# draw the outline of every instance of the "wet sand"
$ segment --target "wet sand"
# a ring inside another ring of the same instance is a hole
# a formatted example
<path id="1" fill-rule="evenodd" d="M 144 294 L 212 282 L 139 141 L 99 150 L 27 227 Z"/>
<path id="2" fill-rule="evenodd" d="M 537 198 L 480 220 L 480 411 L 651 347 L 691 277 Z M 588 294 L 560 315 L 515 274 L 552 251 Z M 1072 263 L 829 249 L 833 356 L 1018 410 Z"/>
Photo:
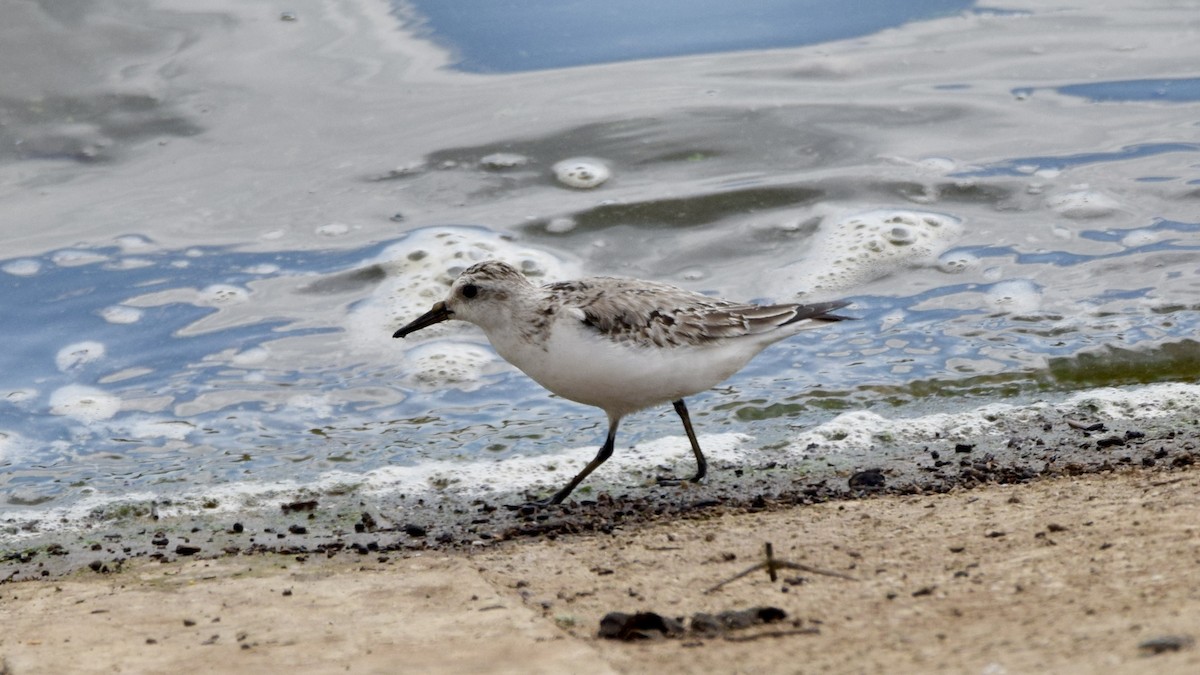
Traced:
<path id="1" fill-rule="evenodd" d="M 892 494 L 798 506 L 709 511 L 578 535 L 556 533 L 455 550 L 397 550 L 336 556 L 271 554 L 133 561 L 105 574 L 85 569 L 65 576 L 0 585 L 5 629 L 0 635 L 1 672 L 17 674 L 49 672 L 575 672 L 1008 672 L 1200 673 L 1200 591 L 1194 576 L 1200 556 L 1200 470 L 1159 465 L 915 495 Z M 651 612 L 688 623 L 693 614 L 773 607 L 787 614 L 781 621 L 705 635 L 689 632 L 628 642 L 597 637 L 600 621 L 608 612 Z M 761 569 L 707 594 L 710 587 L 764 560 L 763 544 L 772 542 L 777 559 L 849 575 L 853 580 L 783 568 L 773 583 Z"/>

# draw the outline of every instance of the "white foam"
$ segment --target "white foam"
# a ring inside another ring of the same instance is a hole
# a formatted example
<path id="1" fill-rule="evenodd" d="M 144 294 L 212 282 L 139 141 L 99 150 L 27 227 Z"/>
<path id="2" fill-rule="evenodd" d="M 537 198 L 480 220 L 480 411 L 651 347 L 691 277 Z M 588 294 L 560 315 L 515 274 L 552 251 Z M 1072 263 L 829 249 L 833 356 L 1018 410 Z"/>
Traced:
<path id="1" fill-rule="evenodd" d="M 295 500 L 298 494 L 346 493 L 357 490 L 363 497 L 383 497 L 398 494 L 427 499 L 439 493 L 451 492 L 468 497 L 504 492 L 517 493 L 528 490 L 552 491 L 561 487 L 595 456 L 596 447 L 585 446 L 550 455 L 533 457 L 481 458 L 465 461 L 431 460 L 412 466 L 389 466 L 359 474 L 339 470 L 327 472 L 314 481 L 237 482 L 204 487 L 169 497 L 170 505 L 157 505 L 157 514 L 163 519 L 199 514 L 238 513 L 255 509 L 278 511 L 280 505 Z M 675 473 L 686 476 L 694 466 L 688 439 L 680 436 L 649 441 L 619 452 L 597 470 L 574 496 L 585 499 L 589 488 L 603 492 L 617 486 L 652 485 L 659 472 L 658 467 L 676 465 Z M 39 520 L 37 529 L 0 532 L 0 543 L 8 544 L 43 533 L 68 530 L 94 519 L 94 515 L 110 506 L 133 503 L 149 504 L 163 499 L 161 495 L 146 491 L 116 495 L 88 494 L 69 506 L 44 509 L 35 508 L 9 511 L 19 519 Z M 745 456 L 744 446 L 749 437 L 730 433 L 700 436 L 700 440 L 711 462 L 736 462 Z"/>
<path id="2" fill-rule="evenodd" d="M 104 344 L 96 341 L 83 341 L 68 345 L 59 350 L 55 358 L 56 367 L 59 371 L 64 372 L 101 359 L 106 355 L 106 348 Z"/>
<path id="3" fill-rule="evenodd" d="M 182 420 L 172 420 L 146 417 L 135 419 L 129 422 L 127 427 L 132 436 L 139 439 L 156 438 L 164 438 L 176 440 L 183 440 L 197 428 L 193 423 Z"/>
<path id="4" fill-rule="evenodd" d="M 772 275 L 777 289 L 787 289 L 802 292 L 828 292 L 844 290 L 888 275 L 900 268 L 934 264 L 938 256 L 960 236 L 963 222 L 951 216 L 929 212 L 877 210 L 838 218 L 827 218 L 822 220 L 803 257 L 798 261 L 784 267 L 779 275 Z"/>
<path id="5" fill-rule="evenodd" d="M 109 262 L 105 265 L 105 269 L 114 270 L 131 270 L 153 266 L 155 263 L 150 259 L 135 257 L 126 257 Z"/>
<path id="6" fill-rule="evenodd" d="M 529 157 L 515 153 L 507 153 L 501 152 L 487 155 L 480 159 L 480 165 L 487 170 L 500 171 L 507 170 L 524 166 L 530 162 Z"/>
<path id="7" fill-rule="evenodd" d="M 577 226 L 577 222 L 574 218 L 566 216 L 552 218 L 546 225 L 545 228 L 548 233 L 557 234 L 566 233 L 574 230 Z"/>
<path id="8" fill-rule="evenodd" d="M 990 287 L 986 294 L 986 302 L 995 311 L 1011 314 L 1026 314 L 1037 310 L 1041 307 L 1042 289 L 1028 279 L 1017 279 L 1000 282 Z"/>
<path id="9" fill-rule="evenodd" d="M 391 466 L 372 471 L 359 478 L 367 496 L 414 490 L 418 492 L 436 490 L 449 486 L 455 491 L 470 496 L 486 493 L 560 488 L 596 456 L 596 446 L 583 446 L 544 456 L 511 456 L 499 459 L 484 459 L 464 463 L 444 460 L 426 461 L 414 466 Z M 604 491 L 606 485 L 636 485 L 640 481 L 649 483 L 656 477 L 660 466 L 677 466 L 676 474 L 685 475 L 694 468 L 694 460 L 687 437 L 673 436 L 645 442 L 617 452 L 590 476 L 587 483 Z M 751 438 L 742 434 L 727 433 L 700 436 L 699 440 L 710 462 L 735 462 L 745 457 L 745 444 Z"/>
<path id="10" fill-rule="evenodd" d="M 873 412 L 862 410 L 844 413 L 829 421 L 797 435 L 787 448 L 792 452 L 821 454 L 843 452 L 851 449 L 864 450 L 881 445 L 899 446 L 960 440 L 1002 433 L 1001 422 L 1010 427 L 1028 422 L 1040 424 L 1046 417 L 1066 418 L 1075 416 L 1089 418 L 1097 415 L 1104 418 L 1143 421 L 1173 416 L 1188 418 L 1200 414 L 1200 384 L 1166 383 L 1132 388 L 1105 388 L 1076 393 L 1060 403 L 1037 402 L 1020 406 L 996 403 L 957 413 L 938 413 L 915 417 L 887 418 Z"/>
<path id="11" fill-rule="evenodd" d="M 145 251 L 157 248 L 156 244 L 144 236 L 138 235 L 124 235 L 116 238 L 115 242 L 120 247 L 123 252 L 141 251 Z"/>
<path id="12" fill-rule="evenodd" d="M 597 187 L 607 181 L 611 176 L 611 171 L 605 163 L 598 159 L 587 157 L 579 157 L 563 160 L 555 164 L 552 168 L 557 180 L 566 186 L 578 189 L 589 189 Z"/>
<path id="13" fill-rule="evenodd" d="M 122 401 L 119 397 L 99 389 L 82 385 L 67 385 L 52 392 L 49 401 L 51 414 L 66 416 L 85 423 L 90 423 L 111 418 L 120 410 Z"/>
<path id="14" fill-rule="evenodd" d="M 61 267 L 70 267 L 81 266 L 106 261 L 109 259 L 107 255 L 85 250 L 80 250 L 69 249 L 57 251 L 53 254 L 51 258 L 54 263 Z"/>
<path id="15" fill-rule="evenodd" d="M 42 265 L 39 261 L 30 259 L 14 260 L 4 264 L 0 269 L 9 274 L 16 276 L 32 276 L 41 271 Z"/>
<path id="16" fill-rule="evenodd" d="M 144 314 L 143 310 L 137 308 L 120 305 L 113 305 L 100 310 L 100 314 L 103 319 L 109 323 L 116 324 L 129 324 L 138 322 Z"/>
<path id="17" fill-rule="evenodd" d="M 1104 388 L 1075 393 L 1064 404 L 1110 418 L 1140 420 L 1155 419 L 1176 415 L 1195 415 L 1200 412 L 1200 385 L 1180 383 L 1164 383 L 1134 388 Z"/>
<path id="18" fill-rule="evenodd" d="M 242 303 L 249 299 L 250 293 L 246 288 L 225 284 L 213 284 L 199 291 L 195 299 L 195 305 L 206 307 L 216 307 Z"/>
<path id="19" fill-rule="evenodd" d="M 986 301 L 993 311 L 1019 315 L 1032 313 L 1040 309 L 1042 298 L 1042 290 L 1030 280 L 1021 279 L 1004 281 L 993 285 L 985 295 Z"/>
<path id="20" fill-rule="evenodd" d="M 338 222 L 330 223 L 316 228 L 315 231 L 318 235 L 329 237 L 340 236 L 347 233 L 352 229 L 349 225 Z"/>
<path id="21" fill-rule="evenodd" d="M 1122 208 L 1121 204 L 1111 197 L 1093 190 L 1086 189 L 1055 195 L 1047 200 L 1047 206 L 1063 217 L 1075 219 L 1088 219 L 1104 217 L 1117 212 Z"/>
<path id="22" fill-rule="evenodd" d="M 1127 232 L 1121 240 L 1121 245 L 1130 248 L 1135 248 L 1148 245 L 1157 242 L 1159 239 L 1158 233 L 1151 230 L 1141 229 Z"/>
<path id="23" fill-rule="evenodd" d="M 507 237 L 482 229 L 438 227 L 418 230 L 381 252 L 377 258 L 365 262 L 363 266 L 378 266 L 387 274 L 368 298 L 353 307 L 346 319 L 345 349 L 376 361 L 391 357 L 400 368 L 404 378 L 412 384 L 432 385 L 443 377 L 464 377 L 460 384 L 468 384 L 467 379 L 505 368 L 493 352 L 478 348 L 487 341 L 481 332 L 462 322 L 450 321 L 424 329 L 404 339 L 392 339 L 395 330 L 426 312 L 434 303 L 444 298 L 452 282 L 466 267 L 483 260 L 498 259 L 514 264 L 536 283 L 569 277 L 579 270 L 540 250 L 523 246 Z M 437 340 L 439 345 L 426 350 L 422 345 Z M 444 359 L 431 357 L 438 350 L 447 355 Z"/>
<path id="24" fill-rule="evenodd" d="M 474 391 L 486 383 L 485 376 L 498 371 L 497 355 L 489 349 L 477 344 L 444 340 L 439 340 L 418 345 L 404 354 L 407 374 L 403 384 L 425 388 L 436 388 L 442 386 L 451 386 L 464 391 Z"/>
<path id="25" fill-rule="evenodd" d="M 244 350 L 233 355 L 230 359 L 231 364 L 243 366 L 254 365 L 266 362 L 270 358 L 271 354 L 267 348 L 261 346 L 257 346 Z"/>
<path id="26" fill-rule="evenodd" d="M 963 251 L 951 251 L 945 253 L 938 258 L 938 268 L 942 271 L 949 274 L 955 274 L 973 270 L 978 268 L 981 262 L 977 255 Z"/>
<path id="27" fill-rule="evenodd" d="M 271 275 L 278 274 L 281 270 L 279 265 L 268 263 L 263 263 L 243 268 L 243 271 L 249 274 L 262 275 Z"/>

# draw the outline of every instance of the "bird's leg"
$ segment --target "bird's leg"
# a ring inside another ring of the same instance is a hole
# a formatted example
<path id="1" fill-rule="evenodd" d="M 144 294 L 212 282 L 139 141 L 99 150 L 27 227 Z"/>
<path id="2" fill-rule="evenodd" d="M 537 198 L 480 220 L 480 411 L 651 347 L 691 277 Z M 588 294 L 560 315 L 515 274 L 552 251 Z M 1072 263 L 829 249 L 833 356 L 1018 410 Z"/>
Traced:
<path id="1" fill-rule="evenodd" d="M 587 465 L 563 488 L 550 498 L 547 504 L 558 504 L 565 500 L 580 483 L 591 473 L 608 459 L 613 453 L 615 442 L 615 438 L 620 418 L 609 417 L 609 429 L 605 443 L 599 450 L 594 459 Z"/>
<path id="2" fill-rule="evenodd" d="M 686 406 L 682 398 L 673 402 L 674 407 L 682 422 L 697 463 L 697 472 L 690 482 L 700 482 L 707 474 L 707 463 L 694 432 Z M 659 484 L 669 485 L 681 483 L 680 479 L 665 477 L 658 478 Z"/>

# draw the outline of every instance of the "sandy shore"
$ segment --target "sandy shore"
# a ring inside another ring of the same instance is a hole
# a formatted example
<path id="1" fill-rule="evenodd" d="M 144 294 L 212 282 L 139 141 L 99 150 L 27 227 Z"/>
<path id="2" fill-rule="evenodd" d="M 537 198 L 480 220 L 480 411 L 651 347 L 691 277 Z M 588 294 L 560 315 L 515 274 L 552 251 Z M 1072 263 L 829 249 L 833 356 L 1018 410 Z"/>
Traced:
<path id="1" fill-rule="evenodd" d="M 471 552 L 419 552 L 332 559 L 267 555 L 169 562 L 138 561 L 111 575 L 83 571 L 55 580 L 10 583 L 1 588 L 0 673 L 101 672 L 696 672 L 932 672 L 1021 673 L 1025 672 L 1200 673 L 1200 651 L 1189 642 L 1200 635 L 1200 534 L 1200 469 L 1165 471 L 1133 470 L 918 496 L 887 496 L 754 513 L 711 515 L 596 534 L 508 542 Z M 674 618 L 752 607 L 776 607 L 786 612 L 788 619 L 707 637 L 695 635 L 627 642 L 597 638 L 601 618 L 610 611 L 647 611 Z M 775 583 L 761 569 L 710 594 L 704 590 L 760 561 L 764 542 L 772 542 L 778 559 L 852 575 L 852 580 L 784 569 Z"/>

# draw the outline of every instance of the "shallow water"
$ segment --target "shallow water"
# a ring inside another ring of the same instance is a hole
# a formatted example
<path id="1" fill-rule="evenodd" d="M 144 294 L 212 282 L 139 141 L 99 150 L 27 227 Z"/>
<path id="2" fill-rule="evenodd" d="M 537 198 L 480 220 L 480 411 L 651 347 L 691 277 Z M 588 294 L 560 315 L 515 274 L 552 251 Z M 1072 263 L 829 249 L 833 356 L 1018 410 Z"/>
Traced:
<path id="1" fill-rule="evenodd" d="M 423 24 L 402 23 L 385 3 L 363 0 L 295 2 L 284 16 L 268 3 L 225 3 L 198 13 L 182 2 L 19 4 L 0 41 L 7 67 L 0 75 L 0 276 L 6 320 L 0 324 L 0 517 L 25 524 L 111 500 L 266 494 L 358 484 L 403 491 L 505 489 L 499 473 L 478 485 L 478 463 L 520 455 L 552 465 L 566 447 L 588 454 L 603 434 L 601 413 L 554 399 L 495 357 L 476 330 L 449 326 L 400 342 L 390 333 L 436 300 L 456 271 L 477 258 L 505 257 L 545 280 L 597 273 L 653 278 L 733 298 L 846 297 L 860 319 L 776 345 L 735 378 L 690 403 L 705 445 L 784 446 L 839 415 L 867 410 L 888 420 L 941 412 L 966 415 L 995 402 L 1024 404 L 1100 387 L 1194 380 L 1200 371 L 1196 313 L 1200 241 L 1200 115 L 1194 9 L 1139 3 L 1095 9 L 1027 3 L 904 23 L 849 39 L 783 49 L 708 54 L 509 74 L 464 73 Z M 619 442 L 684 465 L 689 457 L 670 409 L 630 417 Z M 612 177 L 592 189 L 558 183 L 551 167 L 574 157 L 603 163 Z"/>

